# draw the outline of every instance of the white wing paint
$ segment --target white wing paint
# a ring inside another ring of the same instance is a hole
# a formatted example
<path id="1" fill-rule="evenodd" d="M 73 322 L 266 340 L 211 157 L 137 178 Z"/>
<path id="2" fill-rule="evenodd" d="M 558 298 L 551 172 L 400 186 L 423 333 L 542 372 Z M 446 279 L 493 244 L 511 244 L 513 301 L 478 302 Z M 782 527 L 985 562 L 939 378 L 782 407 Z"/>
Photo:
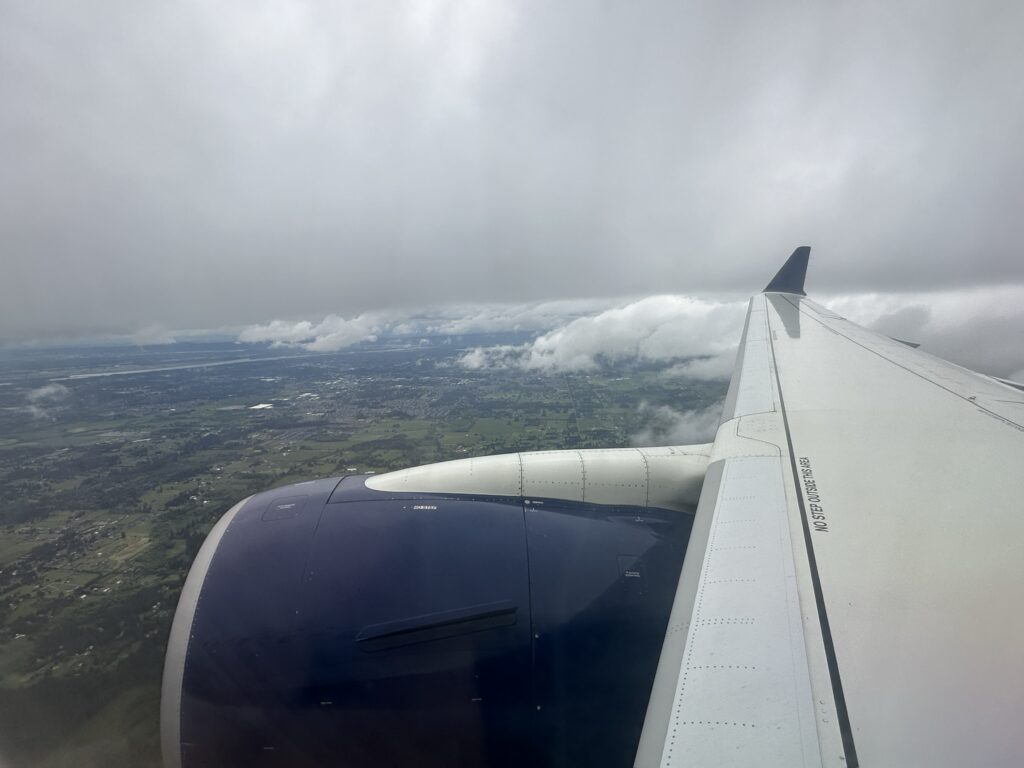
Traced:
<path id="1" fill-rule="evenodd" d="M 721 427 L 715 441 L 637 756 L 637 766 L 907 766 L 1024 765 L 1024 735 L 1016 722 L 1024 707 L 1024 403 L 1024 392 L 858 327 L 803 297 L 808 251 L 799 248 L 764 294 L 753 297 Z"/>

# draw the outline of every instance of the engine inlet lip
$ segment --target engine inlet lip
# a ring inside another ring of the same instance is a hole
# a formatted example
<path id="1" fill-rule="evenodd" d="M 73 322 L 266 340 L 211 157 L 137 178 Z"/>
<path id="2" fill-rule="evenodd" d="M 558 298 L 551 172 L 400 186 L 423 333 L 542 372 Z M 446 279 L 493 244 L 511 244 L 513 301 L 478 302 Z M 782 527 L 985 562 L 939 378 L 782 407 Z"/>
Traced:
<path id="1" fill-rule="evenodd" d="M 181 744 L 181 708 L 183 680 L 188 650 L 196 609 L 210 566 L 221 540 L 236 515 L 253 496 L 237 503 L 220 518 L 203 543 L 187 575 L 176 609 L 168 642 L 162 677 L 160 715 L 161 751 L 165 768 L 182 768 Z"/>

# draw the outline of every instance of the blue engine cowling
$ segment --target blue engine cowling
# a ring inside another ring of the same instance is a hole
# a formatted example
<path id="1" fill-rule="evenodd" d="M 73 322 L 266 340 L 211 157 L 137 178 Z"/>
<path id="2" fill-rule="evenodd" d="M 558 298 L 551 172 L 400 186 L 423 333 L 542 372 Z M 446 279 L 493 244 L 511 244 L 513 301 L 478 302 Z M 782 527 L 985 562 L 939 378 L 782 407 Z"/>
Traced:
<path id="1" fill-rule="evenodd" d="M 161 726 L 165 765 L 200 766 L 577 765 L 627 766 L 632 764 L 692 522 L 692 513 L 537 499 L 385 493 L 367 489 L 362 476 L 291 485 L 251 497 L 228 512 L 206 540 L 190 572 L 175 617 L 164 671 Z"/>

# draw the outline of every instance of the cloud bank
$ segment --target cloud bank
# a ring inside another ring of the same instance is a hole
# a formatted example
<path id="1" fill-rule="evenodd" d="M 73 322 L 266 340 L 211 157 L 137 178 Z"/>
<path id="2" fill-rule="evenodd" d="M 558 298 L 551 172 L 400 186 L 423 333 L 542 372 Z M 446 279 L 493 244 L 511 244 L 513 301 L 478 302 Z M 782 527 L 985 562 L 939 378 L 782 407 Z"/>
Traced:
<path id="1" fill-rule="evenodd" d="M 623 362 L 661 362 L 696 356 L 715 358 L 732 355 L 738 341 L 737 328 L 741 326 L 746 302 L 717 302 L 685 296 L 653 296 L 589 316 L 576 319 L 521 346 L 501 346 L 473 349 L 460 359 L 460 364 L 470 369 L 515 367 L 519 369 L 551 372 L 589 370 L 604 364 Z M 718 363 L 708 363 L 709 369 Z"/>
<path id="2" fill-rule="evenodd" d="M 387 336 L 438 336 L 515 331 L 537 335 L 526 343 L 474 347 L 462 353 L 457 362 L 469 370 L 510 369 L 547 373 L 593 370 L 603 365 L 638 363 L 664 365 L 663 376 L 727 381 L 731 375 L 747 302 L 707 297 L 660 295 L 629 301 L 596 300 L 551 302 L 517 305 L 450 305 L 408 312 L 364 313 L 348 319 L 332 314 L 320 320 L 275 321 L 246 327 L 236 335 L 240 342 L 296 346 L 313 351 L 333 351 Z M 1024 285 L 999 288 L 923 293 L 825 295 L 819 302 L 851 320 L 884 334 L 921 344 L 923 350 L 980 372 L 1020 380 L 1024 373 Z"/>
<path id="3" fill-rule="evenodd" d="M 312 351 L 328 352 L 342 349 L 363 341 L 375 341 L 386 324 L 384 319 L 372 314 L 363 314 L 351 319 L 347 319 L 334 315 L 329 315 L 316 324 L 308 321 L 291 322 L 279 320 L 275 320 L 267 324 L 250 326 L 242 330 L 238 337 L 240 342 L 255 343 L 268 342 L 277 346 L 296 345 Z"/>
<path id="4" fill-rule="evenodd" d="M 319 321 L 301 320 L 275 320 L 269 323 L 247 326 L 237 333 L 238 340 L 245 343 L 269 343 L 279 346 L 295 345 L 314 351 L 336 351 L 364 341 L 374 341 L 382 335 L 397 336 L 443 336 L 516 331 L 521 332 L 545 331 L 612 305 L 614 300 L 590 300 L 556 301 L 526 304 L 448 305 L 416 310 L 366 313 L 348 319 L 332 314 Z"/>

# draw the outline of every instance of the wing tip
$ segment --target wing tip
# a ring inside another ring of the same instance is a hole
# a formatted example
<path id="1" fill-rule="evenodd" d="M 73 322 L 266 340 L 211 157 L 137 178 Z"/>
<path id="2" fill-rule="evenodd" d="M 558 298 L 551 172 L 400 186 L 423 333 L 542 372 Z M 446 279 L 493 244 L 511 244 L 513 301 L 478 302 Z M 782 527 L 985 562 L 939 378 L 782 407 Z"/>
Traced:
<path id="1" fill-rule="evenodd" d="M 804 285 L 811 247 L 806 245 L 797 247 L 769 284 L 764 288 L 763 293 L 773 292 L 787 293 L 805 296 Z"/>

